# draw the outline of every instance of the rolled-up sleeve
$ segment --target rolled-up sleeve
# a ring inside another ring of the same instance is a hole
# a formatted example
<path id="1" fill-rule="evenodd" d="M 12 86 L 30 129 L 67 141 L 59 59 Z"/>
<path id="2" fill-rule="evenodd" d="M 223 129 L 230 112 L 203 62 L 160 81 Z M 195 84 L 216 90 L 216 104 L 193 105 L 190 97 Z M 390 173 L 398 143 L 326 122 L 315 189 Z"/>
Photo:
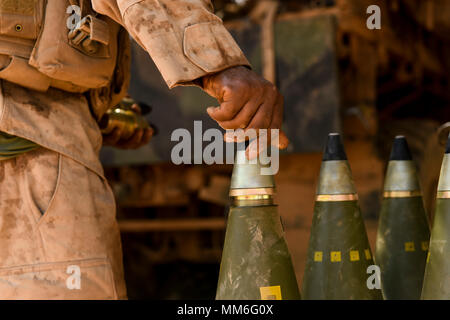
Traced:
<path id="1" fill-rule="evenodd" d="M 108 16 L 124 26 L 135 40 L 149 53 L 166 82 L 170 88 L 180 85 L 194 85 L 198 79 L 206 75 L 219 72 L 228 68 L 241 65 L 250 66 L 248 61 L 233 38 L 223 25 L 222 20 L 213 13 L 213 9 L 210 0 L 92 0 L 93 7 L 97 12 Z"/>

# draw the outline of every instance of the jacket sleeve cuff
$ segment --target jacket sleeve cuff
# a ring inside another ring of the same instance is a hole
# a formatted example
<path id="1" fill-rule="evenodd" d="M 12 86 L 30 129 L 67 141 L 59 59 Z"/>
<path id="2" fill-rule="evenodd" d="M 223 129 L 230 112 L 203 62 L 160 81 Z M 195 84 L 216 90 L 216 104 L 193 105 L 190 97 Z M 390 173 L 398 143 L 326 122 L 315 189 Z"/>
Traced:
<path id="1" fill-rule="evenodd" d="M 150 22 L 142 23 L 142 16 L 138 25 L 135 20 L 139 17 L 139 10 L 138 6 L 133 5 L 127 8 L 123 17 L 128 30 L 138 43 L 148 52 L 158 68 L 169 88 L 184 85 L 190 85 L 201 86 L 201 78 L 207 75 L 216 73 L 235 66 L 250 66 L 249 62 L 231 35 L 226 29 L 219 18 L 204 22 L 187 25 L 181 33 L 173 31 L 170 25 L 163 26 L 159 25 L 152 26 Z"/>

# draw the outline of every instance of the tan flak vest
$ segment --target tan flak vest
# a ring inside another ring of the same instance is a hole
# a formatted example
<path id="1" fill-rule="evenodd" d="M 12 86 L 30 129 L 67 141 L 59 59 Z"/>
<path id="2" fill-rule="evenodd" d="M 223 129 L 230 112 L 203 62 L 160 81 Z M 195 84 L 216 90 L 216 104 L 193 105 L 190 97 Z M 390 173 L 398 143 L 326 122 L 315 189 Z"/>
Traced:
<path id="1" fill-rule="evenodd" d="M 128 86 L 130 57 L 128 34 L 121 26 L 108 17 L 94 13 L 90 0 L 1 0 L 0 5 L 0 78 L 33 90 L 44 92 L 51 87 L 70 92 L 86 93 L 97 120 L 110 107 L 118 103 L 125 94 Z"/>

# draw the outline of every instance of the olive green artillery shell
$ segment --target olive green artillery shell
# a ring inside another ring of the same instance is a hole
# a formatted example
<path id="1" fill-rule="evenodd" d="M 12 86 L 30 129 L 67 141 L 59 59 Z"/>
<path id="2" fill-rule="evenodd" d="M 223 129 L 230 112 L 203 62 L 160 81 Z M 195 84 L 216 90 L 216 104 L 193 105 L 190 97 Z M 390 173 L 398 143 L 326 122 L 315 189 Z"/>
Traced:
<path id="1" fill-rule="evenodd" d="M 301 299 L 290 255 L 284 237 L 284 233 L 276 206 L 231 207 L 229 215 L 216 297 L 217 300 L 266 300 L 273 299 L 292 300 Z"/>
<path id="2" fill-rule="evenodd" d="M 422 294 L 422 299 L 441 299 L 450 300 L 450 247 L 449 243 L 450 239 L 450 156 L 449 149 L 450 143 L 448 141 L 446 153 L 443 160 L 438 187 L 435 215 L 431 235 L 429 253 L 425 273 Z"/>
<path id="3" fill-rule="evenodd" d="M 350 201 L 328 202 L 316 201 L 303 283 L 302 290 L 302 298 L 310 300 L 357 299 L 382 299 L 381 290 L 367 288 L 367 280 L 371 274 L 367 274 L 367 268 L 374 263 L 361 213 L 357 201 Z"/>
<path id="4" fill-rule="evenodd" d="M 384 298 L 389 300 L 394 299 L 409 299 L 416 300 L 420 299 L 424 274 L 430 234 L 429 226 L 426 214 L 423 205 L 422 196 L 405 198 L 384 198 L 381 209 L 376 243 L 375 260 L 381 271 L 381 281 Z"/>
<path id="5" fill-rule="evenodd" d="M 446 300 L 450 300 L 450 222 L 450 199 L 439 199 L 438 197 L 436 204 L 436 208 L 429 249 L 429 255 L 426 267 L 422 293 L 422 299 L 431 299 L 435 300 L 439 299 Z"/>

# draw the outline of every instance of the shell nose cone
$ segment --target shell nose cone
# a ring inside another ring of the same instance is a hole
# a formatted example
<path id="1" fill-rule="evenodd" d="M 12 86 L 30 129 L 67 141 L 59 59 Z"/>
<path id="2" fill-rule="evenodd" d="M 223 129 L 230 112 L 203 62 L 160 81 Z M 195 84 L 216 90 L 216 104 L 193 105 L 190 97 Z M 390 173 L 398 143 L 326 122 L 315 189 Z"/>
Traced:
<path id="1" fill-rule="evenodd" d="M 396 136 L 393 142 L 393 144 L 390 156 L 390 161 L 395 160 L 412 160 L 412 158 L 408 145 L 406 138 L 403 136 Z"/>
<path id="2" fill-rule="evenodd" d="M 323 157 L 323 161 L 342 160 L 347 160 L 347 158 L 344 147 L 342 143 L 340 134 L 336 133 L 330 133 L 328 136 L 327 142 Z"/>
<path id="3" fill-rule="evenodd" d="M 258 158 L 255 164 L 250 163 L 248 159 L 246 159 L 245 150 L 238 150 L 236 156 L 231 181 L 231 189 L 242 189 L 265 188 L 275 188 L 275 184 L 274 180 L 273 175 L 265 175 L 261 174 L 261 169 L 265 167 L 269 167 L 269 165 L 262 165 Z"/>

